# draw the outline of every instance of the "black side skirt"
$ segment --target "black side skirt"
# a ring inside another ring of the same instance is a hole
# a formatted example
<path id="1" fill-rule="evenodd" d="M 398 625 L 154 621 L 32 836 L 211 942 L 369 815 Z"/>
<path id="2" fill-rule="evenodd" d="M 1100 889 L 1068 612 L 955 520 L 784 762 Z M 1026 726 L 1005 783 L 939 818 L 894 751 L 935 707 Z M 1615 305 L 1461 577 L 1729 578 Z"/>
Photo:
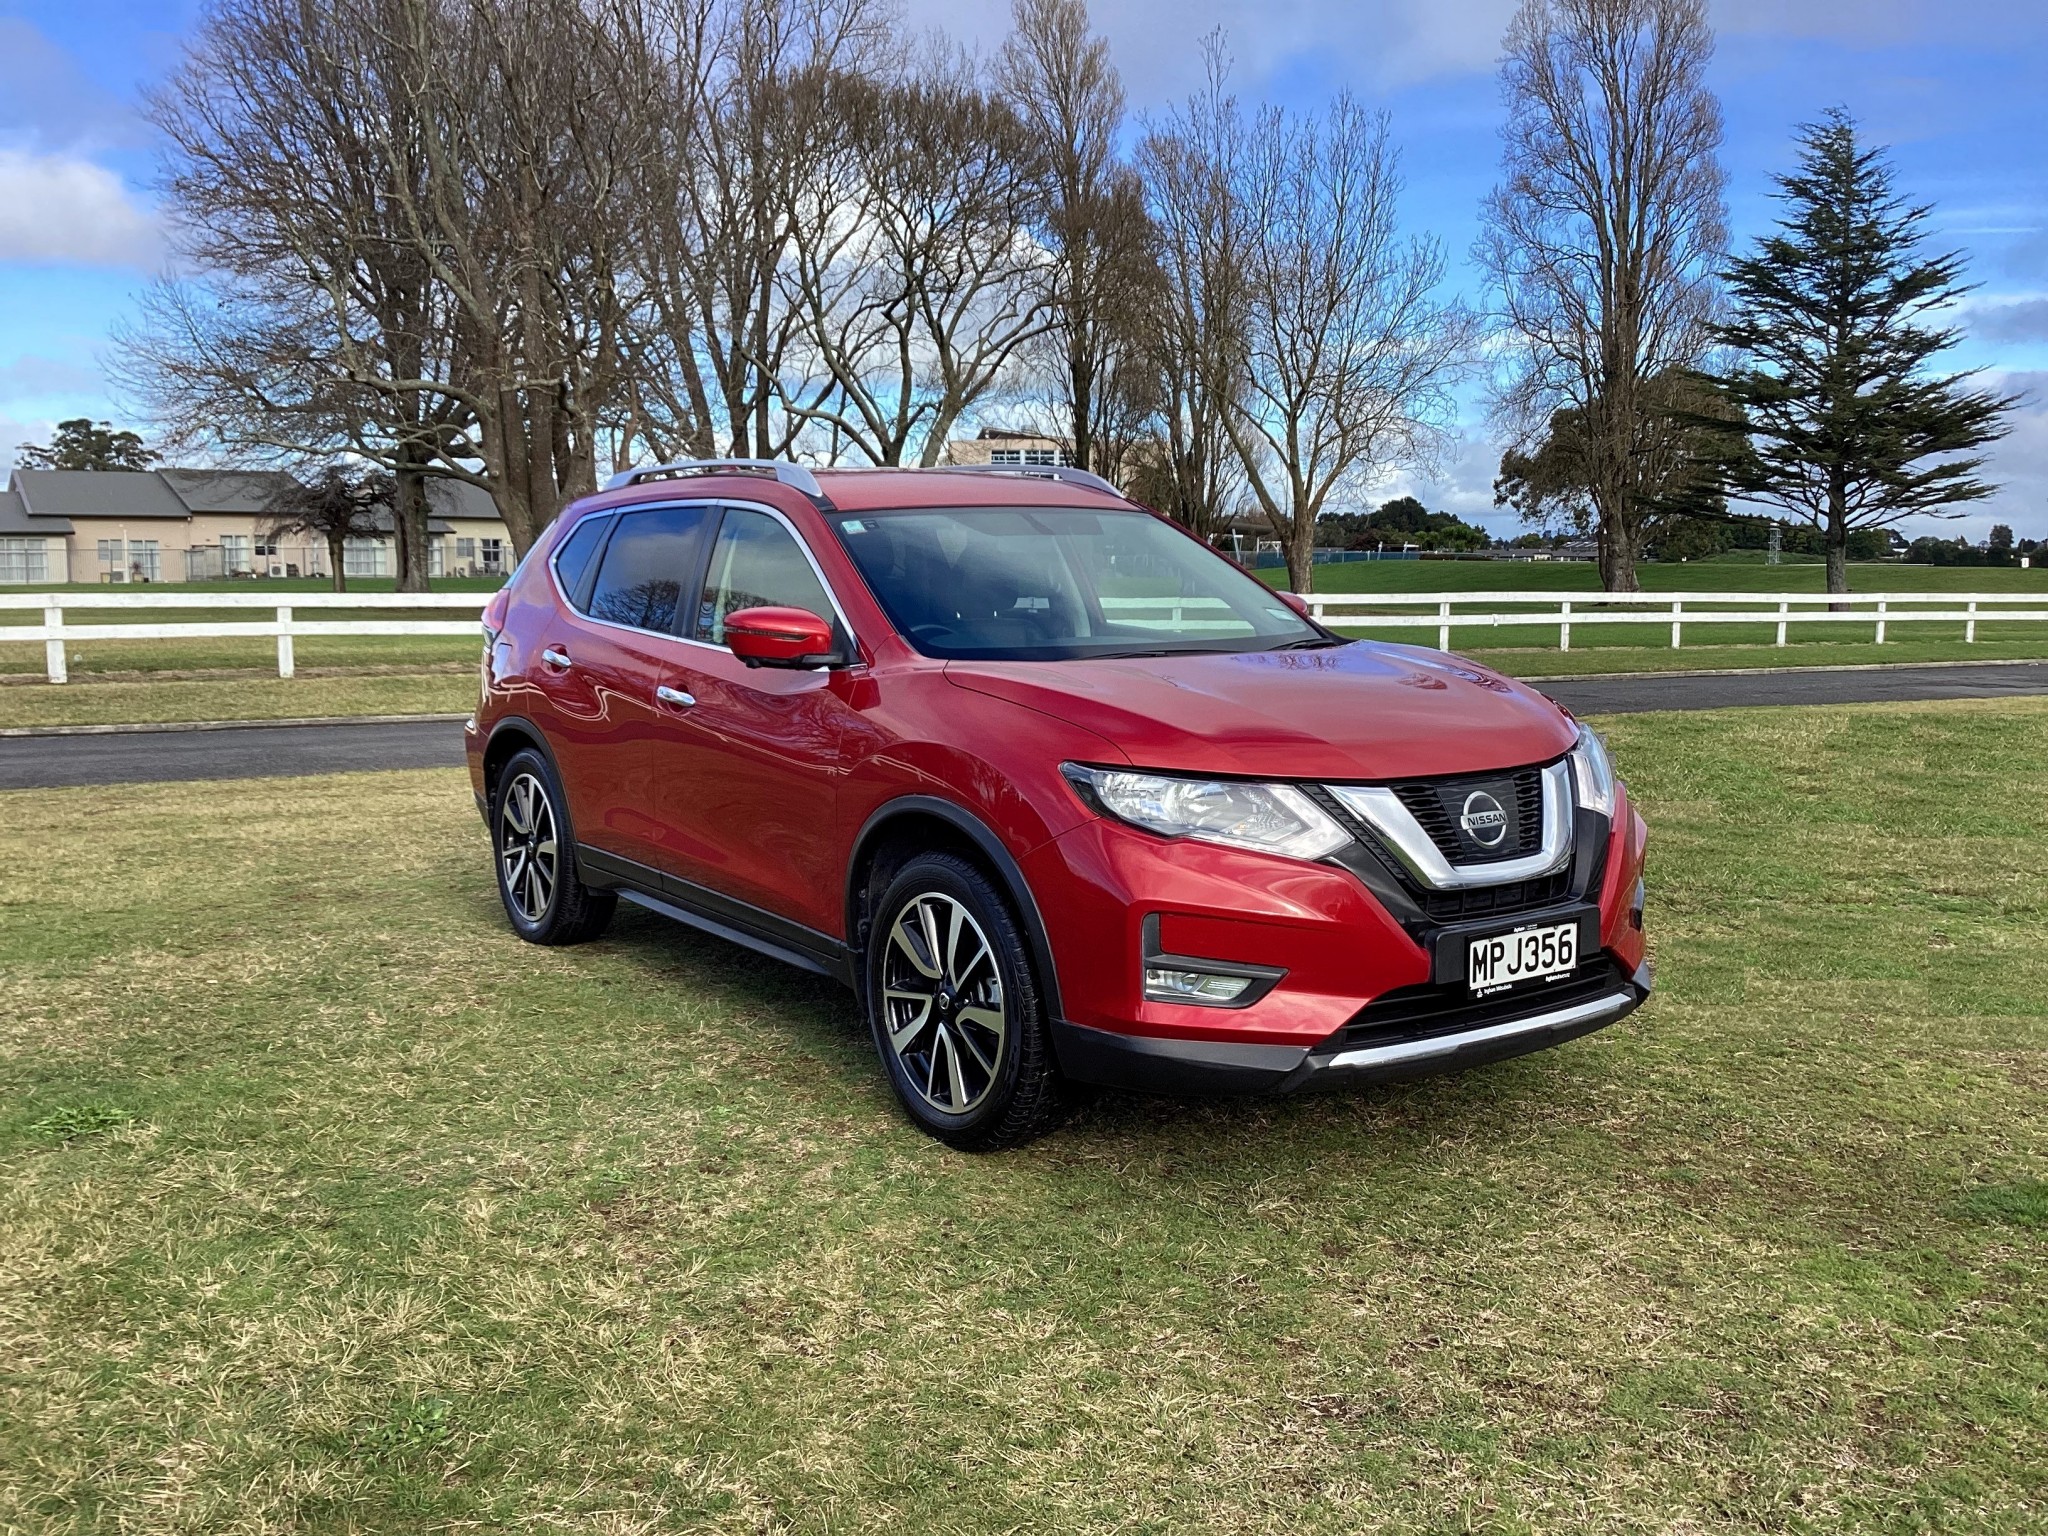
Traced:
<path id="1" fill-rule="evenodd" d="M 833 978 L 850 987 L 857 985 L 850 949 L 840 940 L 697 884 L 579 842 L 577 849 L 578 872 L 591 888 L 616 890 L 622 897 L 662 915 L 808 971 Z"/>

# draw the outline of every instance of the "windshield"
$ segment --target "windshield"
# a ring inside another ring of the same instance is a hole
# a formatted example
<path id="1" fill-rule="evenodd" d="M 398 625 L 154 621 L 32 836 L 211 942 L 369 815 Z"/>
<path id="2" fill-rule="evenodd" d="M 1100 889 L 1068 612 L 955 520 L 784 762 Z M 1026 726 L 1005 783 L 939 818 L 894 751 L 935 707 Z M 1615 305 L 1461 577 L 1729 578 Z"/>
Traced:
<path id="1" fill-rule="evenodd" d="M 1047 660 L 1202 652 L 1258 651 L 1339 643 L 1288 608 L 1274 591 L 1149 513 L 1056 508 L 976 509 L 845 513 L 832 518 L 840 539 L 898 630 L 929 656 L 954 659 Z"/>

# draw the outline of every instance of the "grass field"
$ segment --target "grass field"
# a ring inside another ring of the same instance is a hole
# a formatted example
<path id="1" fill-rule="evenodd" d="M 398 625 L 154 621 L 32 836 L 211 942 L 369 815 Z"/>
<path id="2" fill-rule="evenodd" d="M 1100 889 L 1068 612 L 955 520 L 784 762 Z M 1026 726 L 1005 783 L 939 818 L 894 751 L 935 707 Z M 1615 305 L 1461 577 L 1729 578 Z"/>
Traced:
<path id="1" fill-rule="evenodd" d="M 473 709 L 479 692 L 474 660 L 468 664 L 452 663 L 442 671 L 298 676 L 293 679 L 188 677 L 76 683 L 62 687 L 15 685 L 0 687 L 0 729 L 52 726 L 455 713 Z"/>
<path id="2" fill-rule="evenodd" d="M 1412 560 L 1355 562 L 1317 566 L 1314 590 L 1325 593 L 1526 590 L 1541 592 L 1599 591 L 1598 567 L 1591 562 Z M 1644 591 L 1825 592 L 1825 566 L 1818 563 L 1789 563 L 1774 567 L 1748 561 L 1710 560 L 1667 564 L 1646 562 L 1637 569 Z M 2048 592 L 2048 564 L 2037 562 L 2035 568 L 1963 568 L 1881 563 L 1851 565 L 1849 575 L 1852 592 Z M 1285 584 L 1285 569 L 1266 569 L 1258 573 L 1274 584 Z"/>
<path id="3" fill-rule="evenodd" d="M 5 794 L 0 846 L 0 1531 L 1164 1532 L 2040 1531 L 2048 1512 L 2048 902 L 2048 701 L 1630 717 L 1611 736 L 1653 824 L 1651 920 L 1661 991 L 1624 1025 L 1554 1051 L 1452 1080 L 1273 1104 L 1189 1105 L 1109 1096 L 1051 1141 L 985 1161 L 950 1154 L 900 1121 L 843 992 L 645 917 L 573 952 L 520 947 L 495 912 L 482 834 L 459 772 Z"/>

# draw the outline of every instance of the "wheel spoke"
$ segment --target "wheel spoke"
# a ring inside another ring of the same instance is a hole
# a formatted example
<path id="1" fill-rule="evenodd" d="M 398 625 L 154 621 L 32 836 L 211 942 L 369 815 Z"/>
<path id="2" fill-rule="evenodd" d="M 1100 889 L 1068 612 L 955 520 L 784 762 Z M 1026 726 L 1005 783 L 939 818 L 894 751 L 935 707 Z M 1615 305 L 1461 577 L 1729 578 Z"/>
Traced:
<path id="1" fill-rule="evenodd" d="M 1002 1037 L 1001 1015 L 988 1015 L 988 1010 L 961 1009 L 957 1017 L 958 1024 L 978 1023 L 996 1036 L 998 1056 Z M 956 1039 L 965 1045 L 985 1074 L 992 1079 L 995 1073 L 995 1063 L 983 1052 L 972 1031 L 965 1028 L 955 1028 Z M 993 1024 L 983 1022 L 988 1017 L 995 1019 Z M 972 1017 L 978 1014 L 985 1018 Z"/>
<path id="2" fill-rule="evenodd" d="M 941 973 L 938 967 L 919 953 L 917 946 L 920 934 L 910 926 L 914 908 L 906 910 L 892 930 L 891 943 L 904 954 L 919 975 L 935 982 L 941 979 Z"/>
<path id="3" fill-rule="evenodd" d="M 890 1038 L 892 1049 L 900 1056 L 925 1028 L 932 1014 L 932 999 L 928 996 L 918 1000 L 922 1005 L 913 1017 L 903 1024 L 892 1028 Z M 895 993 L 896 997 L 911 998 L 911 994 Z"/>
<path id="4" fill-rule="evenodd" d="M 948 1076 L 953 1109 L 958 1110 L 966 1108 L 971 1101 L 963 1078 L 961 1058 L 955 1033 L 950 1030 L 941 1030 L 947 1046 Z"/>
<path id="5" fill-rule="evenodd" d="M 944 978 L 944 953 L 938 928 L 938 919 L 933 898 L 928 897 L 921 900 L 917 906 L 919 931 L 923 940 L 925 953 L 930 957 L 933 968 L 930 974 L 937 978 Z"/>
<path id="6" fill-rule="evenodd" d="M 529 835 L 531 828 L 529 798 L 531 781 L 522 777 L 513 783 L 508 793 L 505 810 L 505 822 L 512 831 L 522 836 Z"/>

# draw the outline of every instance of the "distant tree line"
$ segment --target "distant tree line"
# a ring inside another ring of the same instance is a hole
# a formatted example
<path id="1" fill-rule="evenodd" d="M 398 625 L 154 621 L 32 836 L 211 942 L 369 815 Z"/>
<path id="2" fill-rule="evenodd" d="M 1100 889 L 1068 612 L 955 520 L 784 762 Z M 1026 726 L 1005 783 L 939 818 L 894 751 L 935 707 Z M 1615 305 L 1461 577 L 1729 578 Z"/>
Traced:
<path id="1" fill-rule="evenodd" d="M 1205 38 L 1206 83 L 1175 109 L 1133 125 L 1115 65 L 1080 0 L 1013 0 L 1011 33 L 986 60 L 908 33 L 886 0 L 212 0 L 183 60 L 147 107 L 167 149 L 163 188 L 182 278 L 158 283 L 120 342 L 120 377 L 177 448 L 292 465 L 351 457 L 390 477 L 401 588 L 425 584 L 427 480 L 452 476 L 488 490 L 522 553 L 567 501 L 629 463 L 686 456 L 795 457 L 818 463 L 932 464 L 967 424 L 997 419 L 1062 441 L 1072 457 L 1207 535 L 1248 511 L 1283 545 L 1293 585 L 1307 591 L 1326 517 L 1398 470 L 1429 467 L 1453 439 L 1460 383 L 1488 375 L 1497 419 L 1515 437 L 1496 493 L 1534 523 L 1595 536 L 1607 586 L 1634 588 L 1637 559 L 1737 500 L 1768 503 L 1823 532 L 1834 578 L 1852 532 L 1983 496 L 1976 455 L 2008 403 L 1932 366 L 1954 337 L 1928 317 L 1960 291 L 1957 259 L 1917 252 L 1925 210 L 1903 204 L 1844 116 L 1811 129 L 1780 234 L 1728 265 L 1719 107 L 1705 80 L 1714 42 L 1702 0 L 1523 0 L 1505 37 L 1503 167 L 1474 253 L 1491 295 L 1484 314 L 1443 298 L 1442 243 L 1402 232 L 1399 159 L 1389 119 L 1345 94 L 1309 107 L 1249 107 L 1232 94 L 1224 38 Z M 1468 537 L 1439 524 L 1385 532 Z"/>

